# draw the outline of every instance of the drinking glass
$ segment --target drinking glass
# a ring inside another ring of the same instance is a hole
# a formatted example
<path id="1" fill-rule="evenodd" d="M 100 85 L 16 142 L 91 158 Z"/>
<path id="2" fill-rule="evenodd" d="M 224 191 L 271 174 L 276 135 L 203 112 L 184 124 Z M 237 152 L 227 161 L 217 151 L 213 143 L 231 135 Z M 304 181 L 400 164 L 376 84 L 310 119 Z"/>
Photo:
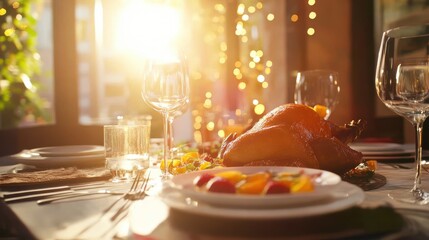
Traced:
<path id="1" fill-rule="evenodd" d="M 142 89 L 142 96 L 145 102 L 154 109 L 162 114 L 163 118 L 163 131 L 164 135 L 163 160 L 164 169 L 162 175 L 162 179 L 167 179 L 171 177 L 171 175 L 168 171 L 168 161 L 170 157 L 170 143 L 172 143 L 171 136 L 169 132 L 169 124 L 174 120 L 170 116 L 172 113 L 180 109 L 189 102 L 189 79 L 186 59 L 183 55 L 176 54 L 172 55 L 149 59 L 145 59 Z"/>
<path id="2" fill-rule="evenodd" d="M 339 83 L 338 85 L 339 76 L 337 72 L 328 70 L 310 70 L 308 71 L 303 71 L 298 73 L 296 80 L 295 93 L 294 95 L 295 103 L 299 104 L 303 104 L 311 107 L 315 107 L 317 105 L 323 107 L 325 114 L 325 119 L 328 119 L 338 102 L 340 90 Z"/>
<path id="3" fill-rule="evenodd" d="M 112 182 L 128 181 L 136 177 L 139 171 L 144 171 L 149 168 L 149 147 L 151 123 L 150 117 L 145 119 L 122 122 L 120 124 L 112 125 L 104 125 L 104 142 L 106 162 L 106 168 L 109 169 L 113 177 Z"/>
<path id="4" fill-rule="evenodd" d="M 380 99 L 387 107 L 406 119 L 414 125 L 416 132 L 415 147 L 416 155 L 415 153 L 416 172 L 414 181 L 414 185 L 411 190 L 399 190 L 389 192 L 389 197 L 398 201 L 421 205 L 429 203 L 429 195 L 421 187 L 422 133 L 423 124 L 429 113 L 429 53 L 428 49 L 429 43 L 429 25 L 423 25 L 419 26 L 405 26 L 387 30 L 383 34 L 379 51 L 378 56 L 375 79 L 375 85 L 377 94 Z"/>

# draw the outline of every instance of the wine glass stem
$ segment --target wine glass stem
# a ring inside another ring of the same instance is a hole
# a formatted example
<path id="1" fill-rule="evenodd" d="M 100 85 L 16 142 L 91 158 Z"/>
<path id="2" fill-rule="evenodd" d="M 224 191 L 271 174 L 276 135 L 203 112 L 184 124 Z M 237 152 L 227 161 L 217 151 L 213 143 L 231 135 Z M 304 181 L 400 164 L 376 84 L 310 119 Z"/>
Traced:
<path id="1" fill-rule="evenodd" d="M 173 159 L 173 151 L 171 151 L 174 145 L 173 124 L 174 117 L 170 115 L 169 114 L 168 121 L 168 142 L 170 153 L 170 158 Z"/>
<path id="2" fill-rule="evenodd" d="M 420 187 L 421 185 L 421 170 L 422 150 L 422 132 L 423 124 L 421 123 L 417 123 L 416 125 L 415 123 L 416 131 L 416 151 L 415 149 L 416 154 L 415 158 L 416 164 L 416 172 L 414 184 L 412 191 L 416 193 L 421 191 Z"/>
<path id="3" fill-rule="evenodd" d="M 164 122 L 163 124 L 164 142 L 163 156 L 164 166 L 164 176 L 166 176 L 169 174 L 168 167 L 168 160 L 170 157 L 170 149 L 169 142 L 170 144 L 169 125 L 169 120 L 170 116 L 168 111 L 164 111 L 166 112 L 163 112 L 163 118 Z"/>

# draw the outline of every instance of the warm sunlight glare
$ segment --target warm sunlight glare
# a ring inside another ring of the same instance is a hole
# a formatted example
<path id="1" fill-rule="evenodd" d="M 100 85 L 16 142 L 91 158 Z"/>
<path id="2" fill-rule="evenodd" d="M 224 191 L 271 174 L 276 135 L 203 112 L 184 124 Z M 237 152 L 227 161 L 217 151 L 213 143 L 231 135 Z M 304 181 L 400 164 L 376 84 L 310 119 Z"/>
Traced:
<path id="1" fill-rule="evenodd" d="M 118 50 L 126 52 L 130 54 L 138 54 L 138 57 L 160 57 L 168 53 L 168 51 L 174 48 L 177 43 L 181 26 L 181 16 L 179 11 L 167 5 L 146 2 L 139 0 L 135 0 L 133 1 L 129 1 L 123 10 L 117 25 L 118 32 L 116 42 L 116 46 Z"/>

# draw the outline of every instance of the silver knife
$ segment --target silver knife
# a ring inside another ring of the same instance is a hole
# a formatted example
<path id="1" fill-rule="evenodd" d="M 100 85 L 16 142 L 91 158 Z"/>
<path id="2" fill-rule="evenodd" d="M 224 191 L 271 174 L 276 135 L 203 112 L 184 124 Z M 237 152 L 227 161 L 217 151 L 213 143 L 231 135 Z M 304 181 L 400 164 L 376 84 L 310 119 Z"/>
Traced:
<path id="1" fill-rule="evenodd" d="M 61 200 L 78 197 L 81 196 L 87 196 L 99 194 L 118 195 L 123 195 L 126 193 L 122 192 L 115 192 L 107 190 L 99 190 L 95 192 L 81 192 L 81 191 L 63 195 L 59 196 L 37 200 L 37 204 L 41 205 L 44 204 L 50 203 L 56 201 Z"/>
<path id="2" fill-rule="evenodd" d="M 43 188 L 33 189 L 17 191 L 4 193 L 2 194 L 2 198 L 6 199 L 11 198 L 23 196 L 40 194 L 47 193 L 55 193 L 61 191 L 71 190 L 71 187 L 69 186 L 56 186 L 58 187 L 53 187 Z"/>
<path id="3" fill-rule="evenodd" d="M 4 199 L 4 202 L 8 203 L 17 202 L 25 200 L 39 199 L 41 199 L 37 201 L 38 204 L 42 204 L 51 202 L 63 199 L 71 198 L 80 196 L 93 195 L 99 194 L 118 195 L 122 195 L 125 193 L 123 192 L 117 192 L 111 191 L 104 189 L 100 190 L 94 191 L 80 191 L 70 190 L 42 193 L 13 197 L 8 198 Z M 51 198 L 47 198 L 45 197 L 50 197 L 51 195 Z"/>
<path id="4" fill-rule="evenodd" d="M 103 186 L 109 186 L 109 183 L 103 182 L 92 182 L 90 183 L 86 183 L 74 185 L 69 185 L 50 187 L 32 189 L 28 189 L 19 191 L 0 193 L 0 198 L 4 198 L 4 199 L 21 196 L 29 195 L 33 194 L 46 193 L 69 190 L 81 190 L 95 188 Z"/>
<path id="5" fill-rule="evenodd" d="M 68 190 L 57 191 L 51 192 L 37 193 L 33 194 L 17 196 L 4 198 L 4 200 L 3 201 L 7 203 L 16 202 L 24 200 L 28 200 L 41 198 L 45 197 L 50 196 L 61 194 L 71 193 L 74 191 L 70 189 Z"/>

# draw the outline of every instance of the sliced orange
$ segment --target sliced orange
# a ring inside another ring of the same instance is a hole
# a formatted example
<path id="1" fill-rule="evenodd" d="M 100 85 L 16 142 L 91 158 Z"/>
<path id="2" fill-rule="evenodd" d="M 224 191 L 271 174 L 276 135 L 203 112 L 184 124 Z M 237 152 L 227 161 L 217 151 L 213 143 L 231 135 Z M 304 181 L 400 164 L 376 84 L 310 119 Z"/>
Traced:
<path id="1" fill-rule="evenodd" d="M 209 169 L 207 168 L 211 167 L 211 163 L 206 161 L 202 161 L 199 166 L 199 170 Z"/>
<path id="2" fill-rule="evenodd" d="M 239 171 L 224 171 L 222 172 L 216 173 L 215 176 L 221 177 L 226 179 L 230 181 L 231 183 L 235 184 L 242 180 L 247 176 L 245 175 Z"/>
<path id="3" fill-rule="evenodd" d="M 237 192 L 243 194 L 262 194 L 267 183 L 270 179 L 272 175 L 266 172 L 259 172 L 261 173 L 257 173 L 250 175 L 246 178 L 244 183 L 238 186 Z"/>
<path id="4" fill-rule="evenodd" d="M 181 166 L 182 162 L 178 159 L 174 159 L 173 161 L 172 159 L 172 166 L 173 168 Z M 169 164 L 169 168 L 170 167 L 171 161 Z"/>
<path id="5" fill-rule="evenodd" d="M 251 182 L 249 181 L 254 181 L 262 179 L 263 180 L 268 180 L 272 175 L 268 172 L 256 172 L 258 173 L 254 173 L 247 176 L 246 181 Z"/>
<path id="6" fill-rule="evenodd" d="M 182 167 L 177 167 L 172 169 L 173 176 L 174 175 L 181 174 L 186 172 L 186 167 L 184 166 L 180 166 Z"/>
<path id="7" fill-rule="evenodd" d="M 318 104 L 314 106 L 313 109 L 316 113 L 318 113 L 321 118 L 325 118 L 325 117 L 328 113 L 328 111 L 327 113 L 328 109 L 327 107 L 323 105 L 318 105 Z"/>
<path id="8" fill-rule="evenodd" d="M 238 187 L 237 192 L 243 194 L 262 194 L 265 187 L 267 183 L 267 181 L 263 179 L 260 179 L 249 182 L 246 182 Z"/>
<path id="9" fill-rule="evenodd" d="M 195 159 L 198 159 L 199 157 L 199 153 L 197 152 L 189 152 L 185 154 L 181 157 L 181 161 L 184 163 L 188 163 Z"/>
<path id="10" fill-rule="evenodd" d="M 309 192 L 314 191 L 314 186 L 312 181 L 310 177 L 306 175 L 301 175 L 293 182 L 291 188 L 291 192 Z"/>
<path id="11" fill-rule="evenodd" d="M 370 170 L 375 171 L 377 168 L 377 161 L 375 160 L 368 160 L 367 159 L 366 164 Z"/>
<path id="12" fill-rule="evenodd" d="M 160 168 L 161 170 L 165 170 L 165 161 L 163 160 L 161 160 L 160 164 Z M 167 165 L 169 166 L 171 164 L 171 160 L 167 160 Z"/>

